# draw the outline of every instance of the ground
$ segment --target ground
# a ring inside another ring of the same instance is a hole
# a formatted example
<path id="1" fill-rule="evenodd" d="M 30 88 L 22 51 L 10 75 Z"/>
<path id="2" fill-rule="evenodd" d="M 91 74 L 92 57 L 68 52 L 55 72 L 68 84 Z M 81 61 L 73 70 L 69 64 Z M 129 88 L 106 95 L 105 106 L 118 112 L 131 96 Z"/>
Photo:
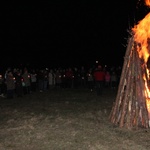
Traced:
<path id="1" fill-rule="evenodd" d="M 95 91 L 91 92 L 87 89 L 55 89 L 40 93 L 38 92 L 26 95 L 21 98 L 8 99 L 0 98 L 1 105 L 0 106 L 0 150 L 119 150 L 149 150 L 150 144 L 150 129 L 145 129 L 131 130 L 120 128 L 117 126 L 115 126 L 110 122 L 109 117 L 110 112 L 118 90 L 104 89 L 102 96 L 97 96 Z"/>

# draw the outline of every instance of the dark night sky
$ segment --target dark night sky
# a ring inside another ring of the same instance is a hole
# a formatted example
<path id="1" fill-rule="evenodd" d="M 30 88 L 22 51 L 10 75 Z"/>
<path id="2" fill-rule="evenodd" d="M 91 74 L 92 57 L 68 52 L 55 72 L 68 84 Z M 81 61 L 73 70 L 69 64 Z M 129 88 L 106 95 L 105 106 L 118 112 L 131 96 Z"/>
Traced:
<path id="1" fill-rule="evenodd" d="M 79 2 L 75 1 L 69 1 L 46 1 L 26 3 L 18 3 L 10 2 L 3 7 L 1 15 L 2 20 L 1 37 L 2 35 L 1 54 L 1 61 L 0 59 L 1 66 L 6 65 L 26 64 L 27 63 L 35 65 L 35 66 L 41 64 L 49 67 L 54 66 L 64 66 L 88 65 L 94 63 L 98 59 L 102 64 L 115 65 L 122 64 L 126 48 L 128 35 L 128 29 L 138 22 L 140 20 L 147 14 L 149 10 L 144 4 L 144 0 L 126 0 L 114 1 L 110 0 L 104 1 L 97 0 L 91 1 L 80 0 Z"/>

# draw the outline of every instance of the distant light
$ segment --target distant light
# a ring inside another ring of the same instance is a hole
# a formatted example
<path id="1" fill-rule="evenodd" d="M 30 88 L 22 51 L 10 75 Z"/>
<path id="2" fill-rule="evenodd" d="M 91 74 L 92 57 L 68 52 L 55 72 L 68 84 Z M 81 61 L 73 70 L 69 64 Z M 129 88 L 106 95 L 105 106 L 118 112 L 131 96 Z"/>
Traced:
<path id="1" fill-rule="evenodd" d="M 96 65 L 98 62 L 99 61 L 96 61 Z"/>

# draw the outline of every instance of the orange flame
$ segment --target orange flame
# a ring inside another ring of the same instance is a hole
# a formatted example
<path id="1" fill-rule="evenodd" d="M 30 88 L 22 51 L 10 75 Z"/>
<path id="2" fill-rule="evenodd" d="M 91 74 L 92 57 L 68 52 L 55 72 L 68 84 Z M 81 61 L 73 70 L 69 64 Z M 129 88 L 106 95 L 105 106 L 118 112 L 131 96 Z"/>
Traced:
<path id="1" fill-rule="evenodd" d="M 145 0 L 145 4 L 148 6 L 150 6 L 150 0 Z"/>
<path id="2" fill-rule="evenodd" d="M 147 62 L 149 55 L 149 49 L 148 51 L 149 46 L 148 43 L 149 45 L 148 41 L 150 38 L 150 13 L 148 14 L 147 14 L 143 20 L 139 21 L 138 25 L 135 25 L 135 27 L 133 29 L 134 34 L 134 38 L 137 43 L 140 43 L 141 47 L 140 52 L 139 50 L 139 55 L 141 59 L 143 56 L 144 61 Z"/>
<path id="3" fill-rule="evenodd" d="M 143 59 L 146 67 L 147 67 L 147 62 L 150 55 L 150 13 L 148 13 L 143 20 L 139 21 L 137 25 L 134 26 L 134 28 L 132 28 L 132 30 L 134 34 L 134 39 L 138 45 L 138 49 L 137 49 L 139 56 L 139 57 Z M 150 118 L 150 91 L 148 85 L 148 81 L 146 80 L 150 80 L 146 78 L 146 75 L 143 75 L 143 78 L 145 82 L 145 89 L 146 103 L 149 116 L 149 120 Z M 150 6 L 150 0 L 145 0 L 145 4 L 148 6 Z M 147 68 L 146 72 L 147 70 L 147 76 L 149 79 L 149 71 Z"/>

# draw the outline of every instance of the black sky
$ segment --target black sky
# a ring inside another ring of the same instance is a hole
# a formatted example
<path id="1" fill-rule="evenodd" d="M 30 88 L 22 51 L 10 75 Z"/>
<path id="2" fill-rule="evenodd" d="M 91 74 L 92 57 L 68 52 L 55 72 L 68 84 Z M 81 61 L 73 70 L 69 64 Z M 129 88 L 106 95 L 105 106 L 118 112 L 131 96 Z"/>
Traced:
<path id="1" fill-rule="evenodd" d="M 144 4 L 144 0 L 128 0 L 114 1 L 110 0 L 104 1 L 90 1 L 80 0 L 79 2 L 75 1 L 42 1 L 26 3 L 22 2 L 18 3 L 10 2 L 5 4 L 1 12 L 1 18 L 3 18 L 1 32 L 2 39 L 1 50 L 1 58 L 0 63 L 3 65 L 24 64 L 28 63 L 37 66 L 41 64 L 49 67 L 54 66 L 73 66 L 85 64 L 88 65 L 95 62 L 98 58 L 102 64 L 115 65 L 122 64 L 126 48 L 128 35 L 128 30 L 132 27 L 147 14 L 149 10 Z"/>

